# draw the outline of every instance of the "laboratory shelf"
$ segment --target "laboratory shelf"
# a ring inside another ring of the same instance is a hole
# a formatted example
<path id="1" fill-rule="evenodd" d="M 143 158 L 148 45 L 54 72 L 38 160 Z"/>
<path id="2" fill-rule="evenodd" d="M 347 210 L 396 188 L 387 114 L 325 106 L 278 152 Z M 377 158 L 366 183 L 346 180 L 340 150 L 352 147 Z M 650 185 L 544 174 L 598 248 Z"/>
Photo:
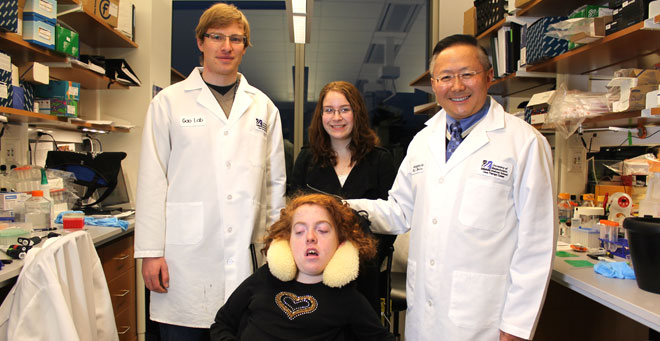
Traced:
<path id="1" fill-rule="evenodd" d="M 645 29 L 645 23 L 641 22 L 609 35 L 601 39 L 569 51 L 539 64 L 526 66 L 528 71 L 561 73 L 566 74 L 599 74 L 610 75 L 618 69 L 627 67 L 644 68 L 653 68 L 655 64 L 660 63 L 660 30 L 653 30 Z"/>
<path id="2" fill-rule="evenodd" d="M 79 38 L 81 42 L 95 48 L 113 47 L 128 48 L 138 48 L 136 43 L 93 14 L 92 10 L 86 7 L 83 7 L 80 0 L 70 0 L 58 2 L 58 19 L 66 23 L 79 33 Z"/>
<path id="3" fill-rule="evenodd" d="M 12 63 L 16 65 L 22 65 L 30 61 L 45 62 L 65 62 L 67 57 L 55 51 L 27 42 L 18 34 L 10 32 L 0 32 L 0 42 L 2 46 L 1 50 L 12 58 Z"/>
<path id="4" fill-rule="evenodd" d="M 621 112 L 607 113 L 594 117 L 585 119 L 581 126 L 588 129 L 595 128 L 622 127 L 634 128 L 641 126 L 660 126 L 660 107 L 651 109 L 649 117 L 643 117 L 640 110 Z M 551 124 L 539 124 L 533 126 L 538 129 L 543 130 L 556 128 Z"/>
<path id="5" fill-rule="evenodd" d="M 45 127 L 50 127 L 67 130 L 78 131 L 82 130 L 84 128 L 107 132 L 130 132 L 130 129 L 121 127 L 115 127 L 110 125 L 89 123 L 89 122 L 80 121 L 67 117 L 63 117 L 33 112 L 12 108 L 4 107 L 0 107 L 0 113 L 5 114 L 9 122 L 26 123 L 36 126 Z"/>

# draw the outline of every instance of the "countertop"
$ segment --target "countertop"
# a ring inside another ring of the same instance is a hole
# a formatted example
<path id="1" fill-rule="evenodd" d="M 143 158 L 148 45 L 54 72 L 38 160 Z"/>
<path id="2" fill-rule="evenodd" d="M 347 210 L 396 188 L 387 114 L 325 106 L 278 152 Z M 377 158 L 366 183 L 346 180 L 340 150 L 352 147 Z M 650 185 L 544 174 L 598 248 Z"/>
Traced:
<path id="1" fill-rule="evenodd" d="M 107 243 L 129 233 L 133 232 L 134 228 L 134 222 L 132 217 L 125 220 L 129 221 L 129 226 L 125 232 L 121 228 L 115 227 L 93 226 L 85 226 L 84 230 L 90 234 L 94 243 L 97 247 Z M 3 287 L 7 285 L 14 285 L 12 279 L 18 276 L 23 266 L 23 260 L 13 260 L 12 264 L 5 264 L 0 273 L 0 287 Z M 51 232 L 56 232 L 62 234 L 78 231 L 80 230 L 78 229 L 63 230 L 61 227 L 56 230 L 47 232 L 33 232 L 33 235 L 40 236 L 44 236 Z M 10 259 L 7 255 L 1 252 L 0 253 L 0 259 Z"/>
<path id="2" fill-rule="evenodd" d="M 579 257 L 556 257 L 553 265 L 552 280 L 575 291 L 634 320 L 660 332 L 660 295 L 639 289 L 635 280 L 609 278 L 595 273 L 593 267 L 579 268 L 570 265 L 564 260 L 586 260 L 595 265 L 598 261 L 592 259 L 582 253 L 567 251 Z M 617 257 L 618 262 L 625 260 Z"/>

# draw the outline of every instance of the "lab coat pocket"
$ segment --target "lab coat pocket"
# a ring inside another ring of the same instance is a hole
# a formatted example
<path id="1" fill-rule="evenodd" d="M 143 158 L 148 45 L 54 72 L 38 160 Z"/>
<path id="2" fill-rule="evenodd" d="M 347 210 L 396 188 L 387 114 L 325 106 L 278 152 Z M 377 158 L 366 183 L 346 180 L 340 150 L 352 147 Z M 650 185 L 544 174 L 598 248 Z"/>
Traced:
<path id="1" fill-rule="evenodd" d="M 464 187 L 458 216 L 460 223 L 466 226 L 474 228 L 497 232 L 501 231 L 505 224 L 507 212 L 510 204 L 509 197 L 511 190 L 508 184 L 480 178 L 472 178 L 467 181 Z"/>
<path id="2" fill-rule="evenodd" d="M 488 274 L 477 273 L 458 271 L 453 271 L 449 307 L 449 319 L 457 326 L 465 328 L 479 329 L 488 327 L 498 323 L 500 319 L 506 288 L 506 275 Z"/>
<path id="3" fill-rule="evenodd" d="M 186 202 L 182 203 L 166 203 L 166 222 L 167 226 L 166 239 L 166 244 L 185 245 L 195 244 L 201 241 L 203 234 L 204 208 L 202 202 Z"/>

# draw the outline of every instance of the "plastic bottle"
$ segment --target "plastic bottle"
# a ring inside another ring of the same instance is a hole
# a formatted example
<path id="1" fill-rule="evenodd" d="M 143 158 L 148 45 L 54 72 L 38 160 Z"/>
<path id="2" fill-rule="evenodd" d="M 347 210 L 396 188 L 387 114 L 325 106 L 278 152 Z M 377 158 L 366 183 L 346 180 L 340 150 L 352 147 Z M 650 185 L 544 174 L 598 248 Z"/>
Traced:
<path id="1" fill-rule="evenodd" d="M 558 215 L 560 222 L 563 218 L 565 222 L 570 221 L 572 215 L 573 209 L 570 200 L 570 193 L 560 193 L 558 196 L 559 200 L 557 204 L 558 211 Z"/>
<path id="2" fill-rule="evenodd" d="M 660 218 L 660 161 L 649 161 L 649 169 L 650 173 L 647 177 L 647 186 L 646 195 L 644 199 L 640 201 L 639 210 L 639 216 L 643 217 L 643 216 L 647 215 Z"/>
<path id="3" fill-rule="evenodd" d="M 588 193 L 582 195 L 582 201 L 583 199 L 581 206 L 586 207 L 595 207 L 594 200 L 594 194 Z"/>
<path id="4" fill-rule="evenodd" d="M 52 223 L 51 216 L 51 202 L 44 198 L 42 190 L 32 191 L 32 197 L 25 201 L 25 222 L 31 223 L 33 229 L 42 228 L 50 228 Z"/>
<path id="5" fill-rule="evenodd" d="M 44 199 L 48 200 L 50 203 L 50 214 L 52 218 L 54 215 L 54 202 L 51 196 L 50 187 L 47 177 L 45 169 L 42 168 L 40 169 L 41 173 L 41 177 L 40 190 L 42 191 Z"/>
<path id="6" fill-rule="evenodd" d="M 559 239 L 560 241 L 569 243 L 570 241 L 570 227 L 566 224 L 566 220 L 564 218 L 560 219 L 559 228 Z"/>

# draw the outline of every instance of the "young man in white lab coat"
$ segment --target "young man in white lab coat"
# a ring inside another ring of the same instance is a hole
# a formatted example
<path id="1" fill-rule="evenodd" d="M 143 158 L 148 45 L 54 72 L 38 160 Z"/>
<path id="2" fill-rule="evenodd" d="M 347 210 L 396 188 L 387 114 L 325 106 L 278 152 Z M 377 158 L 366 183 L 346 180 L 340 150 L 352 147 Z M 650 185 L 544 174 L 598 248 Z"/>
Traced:
<path id="1" fill-rule="evenodd" d="M 250 85 L 237 70 L 250 42 L 249 24 L 243 13 L 231 5 L 219 3 L 203 12 L 196 30 L 197 44 L 203 55 L 203 67 L 194 69 L 187 79 L 163 90 L 152 100 L 145 121 L 138 180 L 135 240 L 135 258 L 143 258 L 142 272 L 147 288 L 151 290 L 150 319 L 161 323 L 160 331 L 163 340 L 185 340 L 208 339 L 208 329 L 213 322 L 215 314 L 236 287 L 253 272 L 249 246 L 253 238 L 279 217 L 279 210 L 284 207 L 285 173 L 282 129 L 278 110 L 265 94 Z"/>
<path id="2" fill-rule="evenodd" d="M 437 101 L 444 108 L 426 123 L 427 127 L 418 133 L 411 143 L 387 200 L 349 200 L 351 207 L 369 212 L 374 232 L 399 234 L 411 231 L 407 273 L 407 308 L 405 335 L 408 340 L 518 340 L 532 338 L 544 298 L 551 271 L 556 220 L 553 189 L 551 150 L 545 138 L 527 123 L 505 112 L 499 104 L 487 96 L 488 85 L 493 78 L 493 71 L 486 55 L 472 36 L 456 35 L 441 40 L 435 47 L 430 67 L 433 88 Z M 452 141 L 450 127 L 456 121 L 463 129 L 455 131 L 463 139 L 458 146 Z"/>

